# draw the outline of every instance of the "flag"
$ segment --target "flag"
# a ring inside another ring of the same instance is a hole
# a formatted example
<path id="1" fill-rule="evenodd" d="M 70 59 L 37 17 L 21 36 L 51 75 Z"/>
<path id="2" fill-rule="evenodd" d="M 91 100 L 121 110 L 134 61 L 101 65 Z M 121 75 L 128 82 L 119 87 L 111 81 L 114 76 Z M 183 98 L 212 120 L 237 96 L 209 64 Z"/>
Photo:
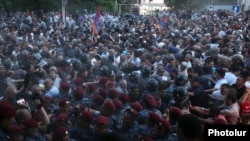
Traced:
<path id="1" fill-rule="evenodd" d="M 100 10 L 100 6 L 98 6 L 97 9 L 94 20 L 93 19 L 92 25 L 92 29 L 94 34 L 97 35 L 98 35 L 98 33 L 100 29 L 100 25 L 99 24 L 101 15 Z"/>
<path id="2" fill-rule="evenodd" d="M 159 25 L 161 29 L 164 25 L 164 21 L 160 20 L 158 24 L 159 24 Z"/>
<path id="3" fill-rule="evenodd" d="M 155 24 L 155 28 L 158 29 L 159 29 L 163 28 L 166 20 L 167 19 L 163 18 L 159 20 L 158 23 Z"/>
<path id="4" fill-rule="evenodd" d="M 155 29 L 156 29 L 160 30 L 161 26 L 159 23 L 156 23 L 155 25 Z"/>

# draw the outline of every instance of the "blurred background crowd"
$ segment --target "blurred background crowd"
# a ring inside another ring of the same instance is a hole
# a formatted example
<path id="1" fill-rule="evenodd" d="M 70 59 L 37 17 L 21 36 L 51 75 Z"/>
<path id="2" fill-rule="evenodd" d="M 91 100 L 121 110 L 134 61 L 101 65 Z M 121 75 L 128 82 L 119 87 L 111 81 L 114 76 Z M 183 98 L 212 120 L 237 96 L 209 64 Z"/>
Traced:
<path id="1" fill-rule="evenodd" d="M 104 11 L 100 12 L 98 34 L 93 34 L 92 23 L 97 13 L 88 13 L 72 15 L 66 14 L 66 23 L 62 22 L 61 13 L 56 11 L 46 12 L 41 11 L 39 16 L 31 11 L 7 13 L 2 10 L 0 24 L 0 94 L 1 98 L 0 107 L 0 140 L 24 141 L 65 140 L 109 140 L 110 136 L 114 140 L 144 141 L 148 140 L 163 141 L 202 140 L 202 125 L 209 124 L 230 125 L 249 124 L 250 102 L 250 48 L 250 34 L 249 15 L 244 12 L 237 14 L 225 10 L 211 11 L 164 11 L 155 16 L 142 16 L 129 14 L 120 16 Z"/>

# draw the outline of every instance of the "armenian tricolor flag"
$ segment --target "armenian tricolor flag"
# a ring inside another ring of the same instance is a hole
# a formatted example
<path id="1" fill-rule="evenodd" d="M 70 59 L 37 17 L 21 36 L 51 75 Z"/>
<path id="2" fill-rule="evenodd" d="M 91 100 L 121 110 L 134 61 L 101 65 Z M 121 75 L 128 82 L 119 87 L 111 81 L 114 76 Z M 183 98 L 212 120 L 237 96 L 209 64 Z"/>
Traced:
<path id="1" fill-rule="evenodd" d="M 97 9 L 95 17 L 92 23 L 92 29 L 94 34 L 97 35 L 98 35 L 98 33 L 100 29 L 100 24 L 99 26 L 101 14 L 100 10 L 100 6 L 98 6 Z"/>

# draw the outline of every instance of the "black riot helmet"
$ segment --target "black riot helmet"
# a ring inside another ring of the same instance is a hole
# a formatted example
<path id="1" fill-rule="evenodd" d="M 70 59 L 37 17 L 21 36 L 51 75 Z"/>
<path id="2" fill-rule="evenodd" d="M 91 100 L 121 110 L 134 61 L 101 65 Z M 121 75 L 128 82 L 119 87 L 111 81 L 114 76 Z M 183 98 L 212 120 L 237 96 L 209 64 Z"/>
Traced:
<path id="1" fill-rule="evenodd" d="M 139 80 L 140 76 L 139 72 L 135 71 L 134 71 L 130 73 L 129 76 L 129 80 L 132 82 L 137 83 Z"/>
<path id="2" fill-rule="evenodd" d="M 142 77 L 146 77 L 150 76 L 151 70 L 152 69 L 148 66 L 143 66 L 142 71 L 141 69 L 141 73 Z"/>
<path id="3" fill-rule="evenodd" d="M 175 85 L 178 86 L 185 86 L 186 85 L 188 81 L 188 77 L 186 75 L 180 74 L 176 77 L 175 81 Z"/>
<path id="4" fill-rule="evenodd" d="M 146 87 L 149 91 L 157 91 L 158 89 L 158 81 L 154 78 L 149 78 L 147 82 Z"/>
<path id="5" fill-rule="evenodd" d="M 126 79 L 126 74 L 122 71 L 117 71 L 116 74 L 116 81 L 119 81 L 123 79 Z"/>
<path id="6" fill-rule="evenodd" d="M 178 108 L 183 108 L 187 106 L 188 106 L 189 98 L 188 92 L 186 88 L 182 86 L 179 86 L 174 89 L 173 94 L 175 101 L 175 106 L 180 107 Z"/>
<path id="7" fill-rule="evenodd" d="M 99 71 L 100 71 L 100 76 L 104 76 L 109 77 L 111 73 L 111 71 L 108 66 L 102 66 Z"/>
<path id="8" fill-rule="evenodd" d="M 87 63 L 89 58 L 89 55 L 86 53 L 85 53 L 80 57 L 80 61 L 83 63 Z"/>

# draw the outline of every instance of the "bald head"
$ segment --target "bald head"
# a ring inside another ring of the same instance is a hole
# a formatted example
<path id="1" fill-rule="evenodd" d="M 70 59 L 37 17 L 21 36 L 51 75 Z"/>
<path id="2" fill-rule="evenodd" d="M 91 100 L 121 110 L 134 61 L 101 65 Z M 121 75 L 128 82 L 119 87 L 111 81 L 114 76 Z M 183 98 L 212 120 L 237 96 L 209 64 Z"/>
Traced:
<path id="1" fill-rule="evenodd" d="M 20 125 L 23 121 L 28 119 L 32 118 L 31 113 L 30 114 L 29 110 L 25 109 L 18 109 L 16 113 L 16 115 L 15 119 L 18 125 L 19 124 Z"/>
<path id="2" fill-rule="evenodd" d="M 45 89 L 47 89 L 47 90 L 51 88 L 52 87 L 54 82 L 53 81 L 51 78 L 46 78 L 44 82 Z"/>

